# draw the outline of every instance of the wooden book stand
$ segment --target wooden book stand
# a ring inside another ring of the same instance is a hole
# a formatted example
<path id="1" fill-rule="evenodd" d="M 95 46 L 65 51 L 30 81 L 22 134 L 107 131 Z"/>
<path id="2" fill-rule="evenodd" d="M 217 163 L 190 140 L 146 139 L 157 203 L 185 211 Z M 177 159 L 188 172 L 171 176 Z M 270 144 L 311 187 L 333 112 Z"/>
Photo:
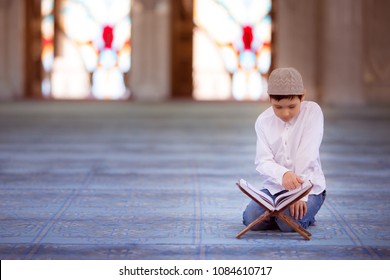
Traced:
<path id="1" fill-rule="evenodd" d="M 256 225 L 261 223 L 267 219 L 274 216 L 280 218 L 284 222 L 307 240 L 310 240 L 311 233 L 305 229 L 294 220 L 290 217 L 284 214 L 283 211 L 292 204 L 308 194 L 309 194 L 311 188 L 306 191 L 299 196 L 281 209 L 277 211 L 276 210 L 272 211 L 269 210 L 260 203 L 249 193 L 238 184 L 237 185 L 241 190 L 243 192 L 253 200 L 261 206 L 267 210 L 250 224 L 236 235 L 236 238 L 240 238 L 244 234 Z"/>

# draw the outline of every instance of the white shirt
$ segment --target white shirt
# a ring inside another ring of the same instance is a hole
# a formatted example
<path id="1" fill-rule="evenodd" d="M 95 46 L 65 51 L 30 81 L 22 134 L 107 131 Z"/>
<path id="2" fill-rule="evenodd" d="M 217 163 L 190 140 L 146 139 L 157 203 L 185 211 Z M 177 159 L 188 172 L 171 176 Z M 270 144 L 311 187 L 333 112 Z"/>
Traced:
<path id="1" fill-rule="evenodd" d="M 302 101 L 299 114 L 288 122 L 284 122 L 275 115 L 272 106 L 265 111 L 256 119 L 255 128 L 257 136 L 256 154 L 255 161 L 256 169 L 260 174 L 262 181 L 262 187 L 268 189 L 272 195 L 284 189 L 282 185 L 282 177 L 288 170 L 293 172 L 305 180 L 311 180 L 314 186 L 310 194 L 320 194 L 326 187 L 325 178 L 321 166 L 319 151 L 320 145 L 322 141 L 324 126 L 324 119 L 320 106 L 314 102 L 308 101 Z M 306 196 L 303 200 L 307 200 Z"/>

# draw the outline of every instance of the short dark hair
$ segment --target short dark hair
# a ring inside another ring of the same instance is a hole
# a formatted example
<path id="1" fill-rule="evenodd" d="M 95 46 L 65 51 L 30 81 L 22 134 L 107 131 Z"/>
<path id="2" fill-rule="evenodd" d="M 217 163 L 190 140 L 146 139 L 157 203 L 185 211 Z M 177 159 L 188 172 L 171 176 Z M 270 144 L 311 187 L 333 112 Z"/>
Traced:
<path id="1" fill-rule="evenodd" d="M 303 93 L 302 95 L 269 95 L 270 98 L 275 100 L 278 101 L 282 100 L 283 99 L 287 99 L 291 100 L 295 97 L 298 97 L 301 101 L 303 97 Z"/>

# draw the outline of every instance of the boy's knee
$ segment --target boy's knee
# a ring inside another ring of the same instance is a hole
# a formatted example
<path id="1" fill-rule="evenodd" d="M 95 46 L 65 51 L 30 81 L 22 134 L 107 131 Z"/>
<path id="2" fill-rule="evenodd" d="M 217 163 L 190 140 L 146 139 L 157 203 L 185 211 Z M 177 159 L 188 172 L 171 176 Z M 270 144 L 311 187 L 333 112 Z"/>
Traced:
<path id="1" fill-rule="evenodd" d="M 259 215 L 256 215 L 255 211 L 249 211 L 251 210 L 247 208 L 244 212 L 243 215 L 243 223 L 246 227 L 247 226 L 255 220 L 258 216 Z"/>
<path id="2" fill-rule="evenodd" d="M 258 205 L 256 205 L 252 200 L 247 206 L 243 213 L 243 218 L 245 226 L 246 225 L 248 225 L 258 217 L 261 213 L 261 212 Z"/>
<path id="3" fill-rule="evenodd" d="M 243 223 L 246 227 L 247 226 L 257 219 L 264 211 L 258 204 L 251 201 L 247 206 L 244 212 L 243 213 Z M 262 224 L 258 224 L 251 228 L 251 230 L 260 230 L 264 229 L 264 225 Z"/>

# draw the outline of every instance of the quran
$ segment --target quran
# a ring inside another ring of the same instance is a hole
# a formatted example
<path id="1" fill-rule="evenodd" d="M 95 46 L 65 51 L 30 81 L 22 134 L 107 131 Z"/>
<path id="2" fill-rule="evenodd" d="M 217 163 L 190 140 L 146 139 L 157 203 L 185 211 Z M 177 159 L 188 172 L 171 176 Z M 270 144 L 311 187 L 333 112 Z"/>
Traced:
<path id="1" fill-rule="evenodd" d="M 264 207 L 271 211 L 279 211 L 284 208 L 292 202 L 305 196 L 308 191 L 313 187 L 310 181 L 306 181 L 299 187 L 293 190 L 285 191 L 280 192 L 274 200 L 267 194 L 257 189 L 244 179 L 240 179 L 240 180 L 237 184 L 241 190 Z"/>
<path id="2" fill-rule="evenodd" d="M 277 193 L 275 200 L 271 197 L 265 193 L 257 189 L 243 179 L 240 179 L 237 185 L 240 190 L 264 208 L 266 211 L 262 214 L 250 224 L 236 235 L 237 238 L 239 238 L 248 231 L 256 225 L 261 223 L 270 217 L 275 216 L 279 217 L 283 221 L 301 235 L 307 240 L 310 240 L 311 233 L 304 228 L 300 225 L 294 220 L 290 217 L 283 213 L 283 210 L 305 196 L 308 195 L 313 187 L 313 185 L 310 181 L 306 181 L 299 187 L 293 190 L 287 190 Z"/>

